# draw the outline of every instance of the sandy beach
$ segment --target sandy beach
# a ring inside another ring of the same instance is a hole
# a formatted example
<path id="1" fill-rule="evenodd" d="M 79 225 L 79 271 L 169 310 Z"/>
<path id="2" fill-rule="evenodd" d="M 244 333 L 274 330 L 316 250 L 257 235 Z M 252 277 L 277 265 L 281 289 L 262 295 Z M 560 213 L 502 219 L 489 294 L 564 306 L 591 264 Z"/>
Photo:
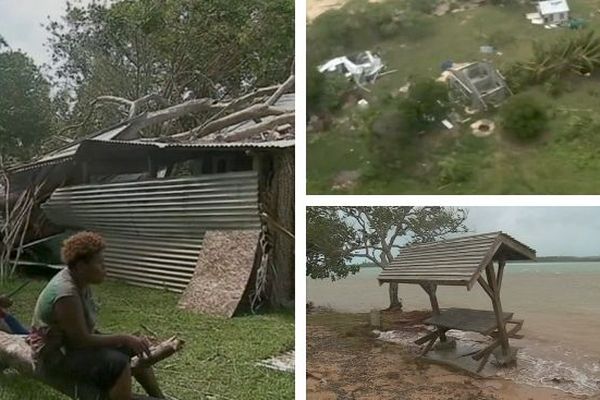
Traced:
<path id="1" fill-rule="evenodd" d="M 597 334 L 600 329 L 600 274 L 600 263 L 512 263 L 506 269 L 502 297 L 504 308 L 525 321 L 522 331 L 524 337 L 511 343 L 519 348 L 517 368 L 498 371 L 495 385 L 502 383 L 502 389 L 519 387 L 522 393 L 539 388 L 557 389 L 557 393 L 571 393 L 558 398 L 579 398 L 567 396 L 592 396 L 600 393 L 600 344 Z M 378 286 L 376 279 L 379 269 L 366 268 L 357 275 L 334 282 L 307 279 L 307 298 L 317 306 L 337 311 L 343 315 L 363 315 L 373 309 L 385 309 L 388 303 L 387 288 Z M 475 288 L 469 292 L 463 288 L 439 287 L 438 296 L 441 307 L 459 307 L 485 310 L 491 308 L 489 300 L 482 290 Z M 400 285 L 400 293 L 406 310 L 430 310 L 429 298 L 418 285 Z M 400 339 L 393 346 L 406 349 L 416 337 L 400 334 Z M 396 339 L 391 325 L 382 329 L 392 342 Z M 459 339 L 478 341 L 467 334 Z M 367 316 L 356 322 L 359 326 L 367 321 Z"/>
<path id="2" fill-rule="evenodd" d="M 556 389 L 535 387 L 517 383 L 503 379 L 486 379 L 475 377 L 449 367 L 422 361 L 401 346 L 384 342 L 374 338 L 368 325 L 368 314 L 343 314 L 326 312 L 309 315 L 307 321 L 307 398 L 314 400 L 353 399 L 369 400 L 384 399 L 425 400 L 562 400 L 600 399 L 600 396 L 573 395 Z M 386 319 L 390 321 L 402 317 L 402 313 L 388 313 Z"/>

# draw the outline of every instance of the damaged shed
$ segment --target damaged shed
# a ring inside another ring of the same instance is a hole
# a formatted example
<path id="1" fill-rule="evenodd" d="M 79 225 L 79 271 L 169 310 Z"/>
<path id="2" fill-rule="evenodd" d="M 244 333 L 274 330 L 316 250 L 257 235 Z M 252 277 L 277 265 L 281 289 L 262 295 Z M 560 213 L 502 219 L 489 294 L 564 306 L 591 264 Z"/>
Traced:
<path id="1" fill-rule="evenodd" d="M 231 316 L 240 305 L 256 308 L 266 303 L 274 307 L 292 307 L 294 298 L 294 93 L 287 93 L 293 85 L 293 76 L 285 84 L 263 89 L 221 105 L 201 99 L 170 107 L 177 117 L 206 107 L 217 112 L 191 131 L 150 138 L 142 137 L 139 130 L 168 120 L 165 110 L 142 114 L 48 154 L 33 162 L 11 168 L 6 175 L 8 182 L 2 203 L 13 209 L 25 195 L 38 188 L 35 195 L 27 194 L 31 207 L 24 212 L 36 217 L 24 223 L 22 244 L 2 252 L 17 262 L 22 248 L 30 243 L 42 241 L 66 230 L 95 230 L 107 238 L 106 264 L 109 276 L 132 284 L 183 292 L 193 283 L 198 288 L 198 270 L 212 269 L 211 274 L 220 277 L 216 282 L 199 282 L 204 298 L 233 297 L 227 308 L 214 310 L 193 303 L 191 307 L 205 312 Z M 238 258 L 234 260 L 218 253 L 222 243 L 236 242 Z M 206 237 L 211 254 L 212 265 L 206 265 Z M 235 275 L 225 273 L 229 269 L 238 270 Z"/>
<path id="2" fill-rule="evenodd" d="M 465 105 L 473 109 L 482 111 L 499 105 L 508 97 L 512 94 L 507 84 L 505 79 L 495 67 L 490 62 L 475 62 L 464 64 L 457 64 L 448 69 L 448 75 L 446 79 L 450 88 L 450 96 L 451 100 Z"/>

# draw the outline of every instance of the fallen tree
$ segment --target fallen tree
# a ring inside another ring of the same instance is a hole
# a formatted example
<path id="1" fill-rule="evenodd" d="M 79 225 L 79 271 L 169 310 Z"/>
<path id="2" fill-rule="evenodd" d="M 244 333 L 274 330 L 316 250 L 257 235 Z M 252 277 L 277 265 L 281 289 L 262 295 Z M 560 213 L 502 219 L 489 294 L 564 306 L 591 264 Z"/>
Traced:
<path id="1" fill-rule="evenodd" d="M 218 139 L 222 141 L 244 141 L 260 134 L 260 141 L 265 139 L 264 133 L 276 131 L 279 126 L 294 126 L 294 112 L 276 106 L 277 101 L 285 94 L 292 91 L 295 83 L 295 78 L 292 74 L 283 84 L 261 88 L 237 98 L 226 100 L 217 100 L 209 98 L 192 99 L 179 104 L 169 105 L 165 99 L 156 94 L 150 94 L 134 100 L 113 96 L 100 96 L 90 103 L 90 112 L 83 118 L 83 122 L 66 127 L 60 133 L 61 137 L 66 133 L 80 128 L 87 122 L 102 103 L 108 103 L 118 105 L 124 114 L 124 122 L 130 121 L 128 125 L 118 136 L 126 140 L 138 137 L 149 137 L 140 132 L 149 128 L 158 128 L 151 137 L 158 139 L 186 142 L 214 139 L 208 137 L 245 122 L 254 121 L 256 125 L 227 134 L 222 134 Z M 184 117 L 190 117 L 197 121 L 197 126 L 179 133 L 172 122 Z M 151 102 L 163 107 L 154 111 L 148 111 L 148 106 Z"/>
<path id="2" fill-rule="evenodd" d="M 9 368 L 13 369 L 23 376 L 32 378 L 50 386 L 73 399 L 78 399 L 78 389 L 73 382 L 66 380 L 56 381 L 43 376 L 36 366 L 32 349 L 27 343 L 24 336 L 10 334 L 0 331 L 0 372 Z M 131 368 L 147 368 L 171 356 L 182 349 L 184 345 L 184 341 L 175 337 L 171 338 L 150 348 L 151 355 L 142 358 L 137 356 L 132 358 L 131 363 Z M 138 396 L 137 399 L 151 399 L 148 397 Z"/>

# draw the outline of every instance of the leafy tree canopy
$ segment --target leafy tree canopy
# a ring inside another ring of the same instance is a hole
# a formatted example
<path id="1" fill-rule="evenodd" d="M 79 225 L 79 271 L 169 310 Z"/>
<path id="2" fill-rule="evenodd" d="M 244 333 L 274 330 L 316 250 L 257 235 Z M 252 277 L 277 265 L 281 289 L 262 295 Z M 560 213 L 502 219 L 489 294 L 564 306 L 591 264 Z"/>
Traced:
<path id="1" fill-rule="evenodd" d="M 359 266 L 355 264 L 349 264 L 352 258 L 352 250 L 349 246 L 348 239 L 352 234 L 352 228 L 341 219 L 334 208 L 328 207 L 308 207 L 306 212 L 307 220 L 307 275 L 314 279 L 322 279 L 329 278 L 334 281 L 358 272 Z"/>
<path id="2" fill-rule="evenodd" d="M 4 160 L 25 160 L 32 155 L 40 145 L 43 139 L 51 135 L 52 103 L 50 99 L 50 86 L 30 57 L 19 51 L 12 51 L 7 43 L 0 35 L 0 86 L 2 93 L 0 97 L 0 154 Z"/>
<path id="3" fill-rule="evenodd" d="M 85 6 L 67 3 L 66 14 L 59 20 L 51 21 L 48 25 L 55 79 L 66 88 L 63 92 L 71 96 L 75 105 L 72 109 L 63 107 L 65 120 L 82 120 L 89 110 L 91 102 L 101 95 L 111 95 L 133 100 L 151 93 L 159 94 L 172 103 L 180 103 L 183 98 L 233 96 L 257 87 L 282 82 L 289 76 L 294 56 L 294 2 L 290 0 L 213 0 L 200 2 L 189 0 L 123 0 L 108 6 L 95 2 Z M 118 121 L 124 115 L 113 106 L 105 106 L 82 130 L 89 131 Z"/>
<path id="4" fill-rule="evenodd" d="M 333 280 L 346 277 L 350 273 L 356 273 L 360 266 L 348 262 L 354 258 L 364 258 L 383 268 L 388 265 L 401 247 L 406 244 L 430 242 L 444 238 L 447 234 L 466 231 L 465 221 L 467 214 L 464 209 L 440 207 L 362 207 L 309 207 L 307 211 L 307 275 L 316 278 L 329 278 Z M 402 307 L 398 294 L 398 284 L 390 284 L 389 290 L 390 298 L 390 307 Z"/>
<path id="5" fill-rule="evenodd" d="M 529 141 L 538 137 L 544 132 L 548 125 L 549 116 L 546 110 L 547 106 L 543 104 L 536 98 L 527 94 L 520 94 L 510 98 L 502 105 L 501 112 L 501 119 L 502 125 L 505 131 L 517 139 L 524 141 Z"/>

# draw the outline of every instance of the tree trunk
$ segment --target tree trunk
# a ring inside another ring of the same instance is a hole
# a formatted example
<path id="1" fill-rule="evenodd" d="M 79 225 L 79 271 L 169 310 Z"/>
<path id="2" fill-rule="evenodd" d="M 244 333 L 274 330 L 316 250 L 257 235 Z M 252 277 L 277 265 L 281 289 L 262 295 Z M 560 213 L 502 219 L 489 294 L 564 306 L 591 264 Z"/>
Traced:
<path id="1" fill-rule="evenodd" d="M 389 310 L 402 310 L 402 304 L 399 298 L 398 291 L 398 284 L 396 283 L 389 283 L 389 293 L 390 303 Z"/>

